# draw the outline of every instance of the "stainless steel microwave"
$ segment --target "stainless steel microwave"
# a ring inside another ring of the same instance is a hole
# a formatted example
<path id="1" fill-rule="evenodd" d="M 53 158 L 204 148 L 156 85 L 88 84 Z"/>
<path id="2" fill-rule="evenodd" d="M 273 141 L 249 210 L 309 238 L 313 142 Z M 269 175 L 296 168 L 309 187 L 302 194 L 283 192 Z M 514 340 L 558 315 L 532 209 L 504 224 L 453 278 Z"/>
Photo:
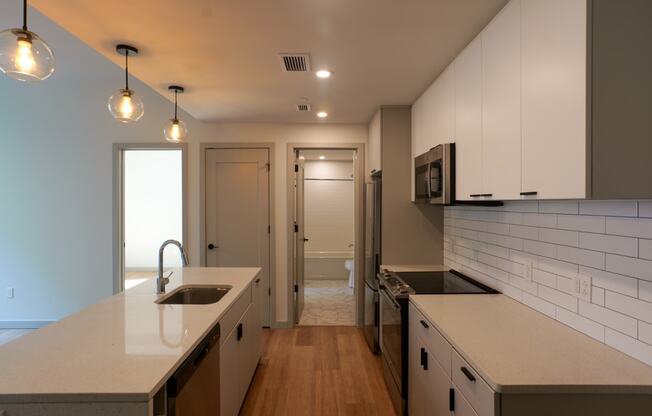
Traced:
<path id="1" fill-rule="evenodd" d="M 455 148 L 454 143 L 447 143 L 438 145 L 427 152 L 415 158 L 415 202 L 443 205 L 449 205 L 455 202 L 455 197 L 454 193 L 455 183 L 454 176 Z"/>

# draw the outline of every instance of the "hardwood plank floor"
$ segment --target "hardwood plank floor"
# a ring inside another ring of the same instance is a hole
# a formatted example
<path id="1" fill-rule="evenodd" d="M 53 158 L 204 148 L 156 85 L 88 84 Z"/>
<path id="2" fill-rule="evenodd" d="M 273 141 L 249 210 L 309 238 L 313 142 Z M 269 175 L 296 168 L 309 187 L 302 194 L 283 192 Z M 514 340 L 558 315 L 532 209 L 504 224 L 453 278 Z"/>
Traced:
<path id="1" fill-rule="evenodd" d="M 263 355 L 240 415 L 379 415 L 396 416 L 383 379 L 380 357 L 372 354 L 366 344 L 361 330 L 354 327 L 329 327 L 304 326 L 291 329 L 272 329 L 264 331 Z"/>

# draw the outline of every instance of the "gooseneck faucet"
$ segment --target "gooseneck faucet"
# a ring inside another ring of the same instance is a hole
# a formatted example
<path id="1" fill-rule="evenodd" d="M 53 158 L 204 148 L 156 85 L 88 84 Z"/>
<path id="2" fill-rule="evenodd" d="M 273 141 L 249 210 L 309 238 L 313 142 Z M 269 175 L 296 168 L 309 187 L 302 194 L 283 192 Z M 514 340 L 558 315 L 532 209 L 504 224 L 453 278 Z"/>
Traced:
<path id="1" fill-rule="evenodd" d="M 172 244 L 178 247 L 180 251 L 182 261 L 184 266 L 188 266 L 188 261 L 187 256 L 183 247 L 181 243 L 176 240 L 171 239 L 164 242 L 161 246 L 159 250 L 158 257 L 158 276 L 156 281 L 157 289 L 157 294 L 161 294 L 165 293 L 165 288 L 167 283 L 169 283 L 169 277 L 163 277 L 163 264 L 164 250 L 166 246 Z"/>

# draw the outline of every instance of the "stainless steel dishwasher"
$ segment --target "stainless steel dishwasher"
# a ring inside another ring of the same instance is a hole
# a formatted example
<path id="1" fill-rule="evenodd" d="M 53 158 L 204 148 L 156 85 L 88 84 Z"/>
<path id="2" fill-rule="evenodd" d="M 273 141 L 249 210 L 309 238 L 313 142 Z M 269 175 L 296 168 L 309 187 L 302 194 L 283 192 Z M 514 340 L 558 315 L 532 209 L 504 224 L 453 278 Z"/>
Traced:
<path id="1" fill-rule="evenodd" d="M 167 386 L 167 416 L 214 416 L 219 415 L 220 409 L 219 361 L 220 327 L 218 322 L 209 333 L 168 381 Z"/>

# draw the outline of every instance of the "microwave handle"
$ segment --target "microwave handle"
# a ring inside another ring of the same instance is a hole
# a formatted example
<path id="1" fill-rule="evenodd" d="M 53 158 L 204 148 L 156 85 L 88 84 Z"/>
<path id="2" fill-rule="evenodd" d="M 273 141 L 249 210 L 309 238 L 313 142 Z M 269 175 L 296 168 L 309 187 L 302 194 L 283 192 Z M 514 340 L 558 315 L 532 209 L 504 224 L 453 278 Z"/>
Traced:
<path id="1" fill-rule="evenodd" d="M 426 180 L 426 196 L 428 199 L 432 198 L 431 175 L 432 164 L 429 162 L 427 163 Z"/>

